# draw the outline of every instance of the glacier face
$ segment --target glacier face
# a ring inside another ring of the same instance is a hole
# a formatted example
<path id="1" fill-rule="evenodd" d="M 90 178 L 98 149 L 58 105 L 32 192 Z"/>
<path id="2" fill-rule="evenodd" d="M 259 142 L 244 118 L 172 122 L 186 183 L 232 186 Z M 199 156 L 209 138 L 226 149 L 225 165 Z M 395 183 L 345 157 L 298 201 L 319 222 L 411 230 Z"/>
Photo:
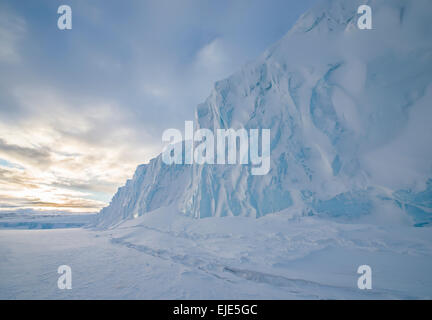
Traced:
<path id="1" fill-rule="evenodd" d="M 97 225 L 107 227 L 161 207 L 174 206 L 181 212 L 194 217 L 225 216 L 229 215 L 258 217 L 288 208 L 295 215 L 320 215 L 345 219 L 355 218 L 382 221 L 398 221 L 422 226 L 432 221 L 432 150 L 430 140 L 432 136 L 432 45 L 431 2 L 426 0 L 411 1 L 397 0 L 367 1 L 373 11 L 373 30 L 361 30 L 357 29 L 357 9 L 364 1 L 325 0 L 302 16 L 289 32 L 258 59 L 227 79 L 218 82 L 205 102 L 197 106 L 195 114 L 195 128 L 271 129 L 271 171 L 265 176 L 252 176 L 248 166 L 234 165 L 165 165 L 160 156 L 137 168 L 134 177 L 119 189 L 109 205 L 98 214 Z"/>

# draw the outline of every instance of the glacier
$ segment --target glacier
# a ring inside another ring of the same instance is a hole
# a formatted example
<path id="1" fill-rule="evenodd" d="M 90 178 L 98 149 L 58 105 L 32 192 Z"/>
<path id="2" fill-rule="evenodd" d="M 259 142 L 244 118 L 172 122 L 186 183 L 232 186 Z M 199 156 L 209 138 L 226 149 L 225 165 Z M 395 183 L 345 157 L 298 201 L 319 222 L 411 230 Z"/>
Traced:
<path id="1" fill-rule="evenodd" d="M 357 9 L 364 1 L 327 0 L 321 2 L 302 16 L 288 33 L 259 57 L 228 78 L 217 82 L 207 100 L 196 107 L 194 127 L 211 129 L 271 129 L 271 170 L 266 176 L 252 176 L 248 166 L 234 165 L 165 165 L 160 155 L 147 164 L 139 165 L 132 179 L 117 191 L 109 205 L 98 214 L 95 225 L 104 228 L 114 226 L 125 220 L 136 218 L 154 210 L 167 207 L 194 218 L 237 216 L 257 218 L 284 210 L 293 216 L 316 216 L 344 221 L 399 223 L 421 227 L 432 223 L 432 150 L 430 140 L 432 136 L 432 58 L 431 25 L 432 5 L 431 1 L 373 0 L 366 2 L 373 8 L 373 30 L 361 30 L 357 28 Z"/>
<path id="2" fill-rule="evenodd" d="M 363 1 L 325 0 L 303 15 L 287 34 L 258 58 L 227 79 L 217 82 L 207 100 L 196 108 L 194 128 L 271 129 L 271 171 L 265 176 L 254 176 L 247 165 L 165 165 L 160 155 L 147 164 L 139 165 L 132 179 L 117 191 L 110 204 L 96 216 L 32 215 L 0 215 L 0 299 L 432 299 L 432 150 L 430 142 L 432 135 L 432 44 L 430 40 L 432 5 L 430 0 L 367 0 L 373 11 L 373 30 L 359 30 L 356 26 L 357 8 Z M 58 290 L 58 266 L 65 264 L 72 268 L 73 290 Z M 358 267 L 366 264 L 372 269 L 372 290 L 359 290 L 358 285 Z"/>

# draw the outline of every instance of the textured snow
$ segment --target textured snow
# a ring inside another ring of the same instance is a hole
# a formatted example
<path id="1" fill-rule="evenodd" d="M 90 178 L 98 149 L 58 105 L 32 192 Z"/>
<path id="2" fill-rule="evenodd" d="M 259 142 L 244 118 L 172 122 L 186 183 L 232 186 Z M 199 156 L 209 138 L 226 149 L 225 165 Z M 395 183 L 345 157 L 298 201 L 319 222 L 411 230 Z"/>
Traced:
<path id="1" fill-rule="evenodd" d="M 410 226 L 381 226 L 339 223 L 317 217 L 292 217 L 287 211 L 255 219 L 236 217 L 191 219 L 169 207 L 156 210 L 136 219 L 126 221 L 111 229 L 97 231 L 85 229 L 23 230 L 0 230 L 0 299 L 231 299 L 432 299 L 432 235 L 429 228 L 414 228 Z M 357 268 L 364 264 L 370 265 L 372 270 L 373 290 L 359 290 L 357 286 Z M 72 268 L 72 290 L 57 289 L 57 267 L 64 264 Z"/>
<path id="2" fill-rule="evenodd" d="M 266 176 L 253 176 L 249 166 L 231 165 L 165 165 L 159 156 L 149 163 L 138 167 L 133 178 L 120 188 L 108 207 L 104 208 L 98 216 L 97 224 L 101 227 L 112 226 L 126 219 L 137 217 L 162 207 L 171 206 L 189 216 L 200 218 L 215 216 L 240 216 L 259 217 L 286 209 L 300 216 L 319 215 L 347 220 L 367 218 L 371 221 L 424 226 L 431 222 L 432 203 L 431 199 L 432 153 L 430 146 L 432 111 L 430 104 L 432 96 L 432 44 L 430 40 L 432 5 L 430 1 L 381 0 L 368 2 L 373 9 L 373 30 L 360 30 L 356 27 L 358 15 L 357 8 L 363 1 L 334 1 L 322 2 L 303 16 L 281 41 L 272 46 L 258 59 L 227 79 L 217 82 L 207 100 L 196 108 L 195 128 L 208 128 L 214 131 L 219 128 L 271 129 L 271 170 Z"/>

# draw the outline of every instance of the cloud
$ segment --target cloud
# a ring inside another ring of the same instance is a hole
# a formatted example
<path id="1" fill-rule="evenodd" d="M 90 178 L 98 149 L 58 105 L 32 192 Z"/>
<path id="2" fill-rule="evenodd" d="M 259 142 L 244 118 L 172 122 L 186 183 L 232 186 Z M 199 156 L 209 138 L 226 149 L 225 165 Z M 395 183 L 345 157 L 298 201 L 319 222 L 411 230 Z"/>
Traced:
<path id="1" fill-rule="evenodd" d="M 15 209 L 16 210 L 21 209 L 37 209 L 41 210 L 58 209 L 62 209 L 67 211 L 84 212 L 94 212 L 101 209 L 104 205 L 104 203 L 99 201 L 82 198 L 70 199 L 64 198 L 60 198 L 55 201 L 43 201 L 36 197 L 16 197 L 10 196 L 0 195 L 0 211 Z"/>
<path id="2" fill-rule="evenodd" d="M 193 119 L 194 108 L 209 95 L 215 81 L 228 76 L 281 37 L 299 14 L 314 0 L 302 1 L 273 0 L 269 3 L 260 0 L 244 1 L 215 1 L 185 0 L 180 2 L 133 0 L 129 3 L 98 1 L 87 2 L 70 0 L 74 22 L 72 30 L 64 32 L 57 30 L 57 5 L 51 1 L 40 1 L 34 6 L 17 1 L 5 0 L 0 7 L 0 63 L 5 69 L 0 75 L 0 191 L 3 205 L 30 208 L 62 206 L 68 210 L 94 210 L 108 202 L 115 190 L 131 177 L 137 165 L 147 162 L 162 150 L 161 135 L 166 128 L 183 128 L 184 120 Z"/>
<path id="3" fill-rule="evenodd" d="M 44 148 L 34 148 L 22 147 L 17 145 L 11 144 L 6 143 L 1 137 L 0 139 L 0 154 L 6 158 L 12 159 L 16 159 L 25 163 L 29 163 L 45 167 L 49 165 L 51 161 L 50 152 Z"/>
<path id="4" fill-rule="evenodd" d="M 98 210 L 107 204 L 112 195 L 133 173 L 136 166 L 148 160 L 160 150 L 146 142 L 150 139 L 145 133 L 130 127 L 132 115 L 112 101 L 73 96 L 59 92 L 55 88 L 44 86 L 16 87 L 13 91 L 14 102 L 22 113 L 20 120 L 9 123 L 0 120 L 0 159 L 8 160 L 0 163 L 0 194 L 10 199 L 2 206 L 15 204 L 19 207 L 56 208 L 91 211 Z M 40 200 L 38 195 L 48 195 L 47 199 Z"/>
<path id="5" fill-rule="evenodd" d="M 222 70 L 226 71 L 228 70 L 232 72 L 230 58 L 228 54 L 227 49 L 223 42 L 223 40 L 219 38 L 216 38 L 204 46 L 198 51 L 196 61 L 196 67 L 208 69 L 214 72 L 216 70 Z"/>
<path id="6" fill-rule="evenodd" d="M 18 170 L 14 168 L 4 168 L 0 167 L 0 185 L 3 185 L 3 190 L 9 189 L 12 187 L 17 188 L 37 188 L 36 181 L 29 176 L 24 172 L 22 170 Z"/>
<path id="7" fill-rule="evenodd" d="M 89 212 L 101 209 L 106 203 L 96 199 L 92 199 L 90 192 L 83 192 L 83 188 L 80 190 L 74 190 L 62 184 L 50 183 L 43 176 L 33 175 L 29 170 L 5 167 L 0 167 L 0 211 L 4 211 L 4 209 L 12 209 L 35 208 L 42 209 L 59 208 L 65 210 L 74 211 Z"/>
<path id="8" fill-rule="evenodd" d="M 0 62 L 18 62 L 20 58 L 17 46 L 19 42 L 23 37 L 26 31 L 26 24 L 24 20 L 20 17 L 14 14 L 3 5 L 1 5 L 0 8 Z"/>

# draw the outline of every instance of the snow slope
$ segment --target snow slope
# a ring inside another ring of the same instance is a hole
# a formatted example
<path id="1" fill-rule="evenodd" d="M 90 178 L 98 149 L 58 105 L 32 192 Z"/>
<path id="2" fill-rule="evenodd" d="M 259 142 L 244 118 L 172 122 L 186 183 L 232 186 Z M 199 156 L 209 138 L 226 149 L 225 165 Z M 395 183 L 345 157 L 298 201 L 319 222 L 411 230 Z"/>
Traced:
<path id="1" fill-rule="evenodd" d="M 432 43 L 429 38 L 432 33 L 432 3 L 427 0 L 406 1 L 402 0 L 372 0 L 367 2 L 373 9 L 373 30 L 358 30 L 357 25 L 357 7 L 365 1 L 326 0 L 322 2 L 300 18 L 286 36 L 264 53 L 260 58 L 229 78 L 216 83 L 208 99 L 196 108 L 195 128 L 247 128 L 271 128 L 271 170 L 266 176 L 252 176 L 248 166 L 230 165 L 164 165 L 160 156 L 137 168 L 134 177 L 119 189 L 109 205 L 98 214 L 97 225 L 107 227 L 162 207 L 171 206 L 187 215 L 195 217 L 226 216 L 244 216 L 259 217 L 286 209 L 298 215 L 320 215 L 344 220 L 365 219 L 370 222 L 424 226 L 432 221 L 432 150 L 430 146 L 432 111 Z"/>

